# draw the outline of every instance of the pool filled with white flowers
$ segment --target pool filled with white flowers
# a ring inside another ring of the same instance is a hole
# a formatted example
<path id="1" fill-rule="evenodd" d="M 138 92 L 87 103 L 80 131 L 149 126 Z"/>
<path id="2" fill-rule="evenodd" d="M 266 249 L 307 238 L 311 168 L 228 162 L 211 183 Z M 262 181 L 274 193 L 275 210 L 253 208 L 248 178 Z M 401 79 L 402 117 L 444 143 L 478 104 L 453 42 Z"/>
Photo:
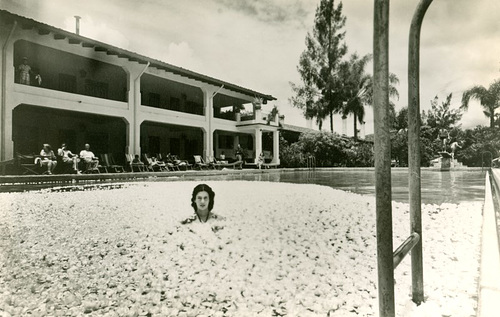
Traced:
<path id="1" fill-rule="evenodd" d="M 28 192 L 0 193 L 0 315 L 13 316 L 347 316 L 378 316 L 375 222 L 375 201 L 373 196 L 356 194 L 315 184 L 297 184 L 272 181 L 214 180 L 203 178 L 216 192 L 214 212 L 221 217 L 206 224 L 194 223 L 182 225 L 181 221 L 192 215 L 189 195 L 198 181 L 166 182 L 139 182 L 98 189 L 67 192 L 48 189 Z M 396 310 L 398 316 L 475 316 L 482 201 L 473 200 L 423 205 L 425 305 L 415 306 L 409 297 L 411 280 L 409 259 L 405 259 L 396 270 Z M 393 205 L 394 246 L 399 245 L 409 234 L 408 204 L 395 201 Z M 282 177 L 288 173 L 269 173 L 260 177 Z M 310 174 L 314 179 L 325 174 Z"/>

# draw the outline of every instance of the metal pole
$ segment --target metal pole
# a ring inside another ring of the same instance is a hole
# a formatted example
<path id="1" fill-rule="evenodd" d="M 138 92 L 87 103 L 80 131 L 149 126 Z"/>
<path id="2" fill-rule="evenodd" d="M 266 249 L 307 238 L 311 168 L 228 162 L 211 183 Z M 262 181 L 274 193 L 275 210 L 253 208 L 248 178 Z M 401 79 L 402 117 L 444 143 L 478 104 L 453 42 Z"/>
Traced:
<path id="1" fill-rule="evenodd" d="M 374 0 L 374 7 L 373 61 L 374 67 L 374 117 L 375 137 L 374 141 L 376 185 L 376 222 L 377 244 L 378 288 L 379 304 L 379 315 L 385 317 L 395 317 L 394 290 L 392 228 L 391 166 L 391 152 L 389 110 L 389 23 L 389 0 Z"/>
<path id="2" fill-rule="evenodd" d="M 409 189 L 410 211 L 411 232 L 416 233 L 420 236 L 420 240 L 411 252 L 412 282 L 412 300 L 419 305 L 424 300 L 423 279 L 422 244 L 423 239 L 422 232 L 421 209 L 421 198 L 420 165 L 421 161 L 420 144 L 420 115 L 419 92 L 419 62 L 420 40 L 420 34 L 422 22 L 426 12 L 433 0 L 421 0 L 418 5 L 414 14 L 410 27 L 409 42 L 408 77 L 408 134 L 409 156 Z"/>

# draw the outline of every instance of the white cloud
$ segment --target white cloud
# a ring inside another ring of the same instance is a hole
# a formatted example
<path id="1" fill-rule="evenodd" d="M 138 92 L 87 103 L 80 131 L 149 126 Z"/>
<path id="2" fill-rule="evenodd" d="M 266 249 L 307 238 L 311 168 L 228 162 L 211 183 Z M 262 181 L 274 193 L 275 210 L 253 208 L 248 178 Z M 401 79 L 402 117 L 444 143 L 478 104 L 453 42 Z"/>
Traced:
<path id="1" fill-rule="evenodd" d="M 80 20 L 80 35 L 93 39 L 125 49 L 130 49 L 129 45 L 129 41 L 127 37 L 121 32 L 108 25 L 107 23 L 99 22 L 95 22 L 92 17 L 88 15 L 84 15 Z M 74 33 L 76 28 L 75 26 L 76 22 L 74 17 L 67 17 L 64 21 L 64 29 Z"/>
<path id="2" fill-rule="evenodd" d="M 186 68 L 192 70 L 199 70 L 201 67 L 201 61 L 196 55 L 194 50 L 188 43 L 183 41 L 179 43 L 171 43 L 169 44 L 166 52 L 164 52 L 159 56 L 162 61 L 181 67 Z"/>

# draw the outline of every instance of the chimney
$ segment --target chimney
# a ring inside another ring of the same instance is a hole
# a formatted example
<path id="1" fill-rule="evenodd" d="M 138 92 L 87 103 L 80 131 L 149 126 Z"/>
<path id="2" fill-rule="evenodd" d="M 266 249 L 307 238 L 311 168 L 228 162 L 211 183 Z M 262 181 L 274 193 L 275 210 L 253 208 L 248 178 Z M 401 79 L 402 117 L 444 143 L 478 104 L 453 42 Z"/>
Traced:
<path id="1" fill-rule="evenodd" d="M 76 20 L 76 34 L 79 35 L 80 33 L 80 21 L 81 17 L 79 16 L 74 16 Z"/>

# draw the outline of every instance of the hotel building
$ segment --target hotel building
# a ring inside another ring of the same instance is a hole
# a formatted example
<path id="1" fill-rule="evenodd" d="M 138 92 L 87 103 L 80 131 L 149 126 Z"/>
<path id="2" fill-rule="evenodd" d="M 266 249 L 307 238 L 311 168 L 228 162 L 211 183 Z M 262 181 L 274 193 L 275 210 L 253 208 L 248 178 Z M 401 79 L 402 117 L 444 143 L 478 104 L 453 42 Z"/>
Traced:
<path id="1" fill-rule="evenodd" d="M 272 96 L 242 87 L 72 33 L 4 10 L 0 10 L 0 45 L 2 50 L 0 88 L 1 105 L 0 126 L 0 161 L 12 159 L 18 153 L 24 154 L 39 153 L 44 143 L 50 143 L 55 149 L 65 142 L 73 152 L 78 153 L 88 142 L 95 154 L 112 153 L 117 161 L 123 162 L 126 154 L 174 154 L 183 159 L 193 160 L 193 155 L 201 155 L 205 158 L 219 157 L 222 152 L 229 158 L 235 158 L 234 151 L 238 144 L 247 152 L 247 161 L 256 158 L 262 151 L 271 163 L 279 163 L 279 117 L 277 113 L 263 114 L 259 105 L 251 102 L 259 98 L 263 104 L 277 99 Z M 23 83 L 20 66 L 26 62 L 30 69 L 29 82 Z M 238 112 L 243 106 L 247 111 Z"/>

